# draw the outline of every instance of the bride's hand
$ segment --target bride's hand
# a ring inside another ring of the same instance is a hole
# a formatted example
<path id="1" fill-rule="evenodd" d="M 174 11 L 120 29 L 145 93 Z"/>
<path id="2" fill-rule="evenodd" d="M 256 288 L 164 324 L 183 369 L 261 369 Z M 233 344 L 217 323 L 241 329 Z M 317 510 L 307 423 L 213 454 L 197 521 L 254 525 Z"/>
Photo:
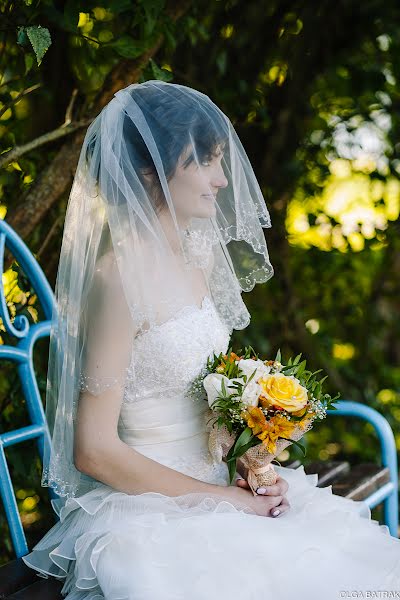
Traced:
<path id="1" fill-rule="evenodd" d="M 278 475 L 277 482 L 273 485 L 262 488 L 258 488 L 257 494 L 261 496 L 268 496 L 276 499 L 276 501 L 281 497 L 281 503 L 275 503 L 271 510 L 271 516 L 277 517 L 290 509 L 290 505 L 285 495 L 289 487 L 288 482 L 280 476 Z M 236 484 L 239 488 L 250 490 L 250 487 L 246 479 L 239 479 L 236 480 Z"/>
<path id="2" fill-rule="evenodd" d="M 231 485 L 224 489 L 224 495 L 226 496 L 235 504 L 236 501 L 241 504 L 245 504 L 255 512 L 258 516 L 273 517 L 273 512 L 277 509 L 283 512 L 289 508 L 289 505 L 286 499 L 280 495 L 263 495 L 261 494 L 254 496 L 250 488 L 246 490 L 244 487 Z"/>

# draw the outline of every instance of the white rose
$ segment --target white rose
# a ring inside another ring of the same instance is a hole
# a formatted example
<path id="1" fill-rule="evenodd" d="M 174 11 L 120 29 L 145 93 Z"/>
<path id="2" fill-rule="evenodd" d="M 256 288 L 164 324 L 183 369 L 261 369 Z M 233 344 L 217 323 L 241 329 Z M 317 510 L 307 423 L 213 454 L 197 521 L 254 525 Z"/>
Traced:
<path id="1" fill-rule="evenodd" d="M 252 407 L 258 406 L 258 402 L 260 394 L 261 394 L 262 390 L 261 386 L 256 382 L 254 378 L 250 382 L 245 385 L 242 396 L 242 402 L 247 405 L 254 406 Z"/>
<path id="2" fill-rule="evenodd" d="M 238 361 L 238 367 L 248 379 L 256 369 L 256 372 L 251 382 L 256 382 L 259 378 L 269 374 L 271 370 L 269 366 L 265 365 L 263 361 L 259 359 L 255 360 L 251 359 L 242 359 Z"/>
<path id="3" fill-rule="evenodd" d="M 237 388 L 231 385 L 232 383 L 237 382 L 244 384 L 243 378 L 228 379 L 224 374 L 213 373 L 206 376 L 203 382 L 204 387 L 207 393 L 208 403 L 210 408 L 218 396 L 222 395 L 222 381 L 224 381 L 226 392 L 230 395 L 237 393 Z"/>
<path id="4" fill-rule="evenodd" d="M 242 359 L 238 361 L 238 367 L 247 377 L 247 382 L 255 370 L 256 371 L 251 381 L 246 384 L 243 392 L 242 399 L 243 403 L 254 407 L 258 405 L 259 397 L 262 392 L 262 387 L 257 382 L 260 378 L 270 373 L 270 367 L 264 364 L 263 360 L 257 359 L 258 360 L 250 359 Z"/>

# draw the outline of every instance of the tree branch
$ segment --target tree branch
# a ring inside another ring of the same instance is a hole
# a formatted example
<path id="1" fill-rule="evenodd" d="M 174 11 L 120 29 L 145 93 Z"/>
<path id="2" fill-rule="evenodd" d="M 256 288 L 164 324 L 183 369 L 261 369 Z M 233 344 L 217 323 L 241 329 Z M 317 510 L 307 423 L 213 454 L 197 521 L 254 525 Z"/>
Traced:
<path id="1" fill-rule="evenodd" d="M 78 88 L 74 88 L 67 108 L 66 111 L 64 122 L 64 127 L 71 124 L 72 122 L 72 117 L 73 109 L 78 92 Z"/>
<path id="2" fill-rule="evenodd" d="M 59 199 L 67 190 L 71 183 L 76 167 L 79 156 L 80 149 L 84 138 L 84 132 L 81 128 L 64 144 L 49 164 L 39 176 L 35 184 L 28 192 L 15 212 L 8 218 L 8 222 L 18 233 L 23 239 L 29 236 L 48 211 Z"/>
<path id="3" fill-rule="evenodd" d="M 9 217 L 8 222 L 18 233 L 23 239 L 27 238 L 41 221 L 49 210 L 70 188 L 75 171 L 84 137 L 84 133 L 81 127 L 59 150 L 53 160 L 42 173 L 35 184 L 31 187 L 21 203 Z M 149 50 L 136 59 L 129 59 L 120 61 L 108 76 L 103 87 L 94 104 L 83 117 L 89 123 L 112 98 L 116 91 L 137 81 L 143 68 L 158 51 L 164 40 L 164 36 L 160 35 L 158 39 Z M 167 13 L 172 21 L 179 19 L 190 6 L 190 2 L 186 0 L 182 0 L 171 3 Z"/>
<path id="4" fill-rule="evenodd" d="M 30 151 L 48 143 L 71 134 L 78 129 L 80 129 L 89 125 L 92 119 L 87 119 L 85 120 L 79 121 L 65 125 L 64 124 L 56 129 L 45 134 L 21 146 L 16 146 L 6 153 L 3 156 L 0 160 L 0 168 L 4 167 L 17 158 Z"/>
<path id="5" fill-rule="evenodd" d="M 7 104 L 0 109 L 0 119 L 4 113 L 15 104 L 24 96 L 32 92 L 41 87 L 41 83 L 38 83 L 26 89 L 21 92 Z"/>

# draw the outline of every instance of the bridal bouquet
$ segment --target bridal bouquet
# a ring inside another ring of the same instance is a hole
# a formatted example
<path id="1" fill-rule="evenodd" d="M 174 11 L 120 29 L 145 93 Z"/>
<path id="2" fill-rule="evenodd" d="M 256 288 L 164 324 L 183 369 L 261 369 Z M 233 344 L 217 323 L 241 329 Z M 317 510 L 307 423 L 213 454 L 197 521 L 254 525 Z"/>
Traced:
<path id="1" fill-rule="evenodd" d="M 301 354 L 282 365 L 280 350 L 274 360 L 261 360 L 251 347 L 245 347 L 243 356 L 239 356 L 230 349 L 226 355 L 220 354 L 208 359 L 206 366 L 192 384 L 191 393 L 207 400 L 213 414 L 207 425 L 209 433 L 209 450 L 215 461 L 220 462 L 225 458 L 229 469 L 230 483 L 232 483 L 236 472 L 238 458 L 248 470 L 247 480 L 255 496 L 257 487 L 275 484 L 277 477 L 271 462 L 288 446 L 295 443 L 305 454 L 305 447 L 297 441 L 313 426 L 313 421 L 325 419 L 327 408 L 336 410 L 332 404 L 339 396 L 332 397 L 321 390 L 326 377 L 318 380 L 317 375 L 321 370 L 313 372 L 306 369 L 306 360 L 301 360 Z"/>

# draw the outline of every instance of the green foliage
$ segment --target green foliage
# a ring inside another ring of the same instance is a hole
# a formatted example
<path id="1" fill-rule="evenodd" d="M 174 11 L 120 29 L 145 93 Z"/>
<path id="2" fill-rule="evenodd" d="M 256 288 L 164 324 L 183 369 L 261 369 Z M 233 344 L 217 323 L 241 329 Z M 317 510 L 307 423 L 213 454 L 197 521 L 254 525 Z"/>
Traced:
<path id="1" fill-rule="evenodd" d="M 28 37 L 36 56 L 38 66 L 40 66 L 44 55 L 50 46 L 51 44 L 51 38 L 49 30 L 46 28 L 39 26 L 22 27 L 18 28 L 18 44 L 25 45 L 25 41 L 26 37 Z"/>
<path id="2" fill-rule="evenodd" d="M 300 361 L 302 354 L 300 353 L 294 358 L 289 358 L 287 362 L 282 367 L 281 371 L 284 375 L 296 377 L 302 386 L 307 390 L 308 396 L 315 404 L 320 406 L 321 412 L 316 412 L 316 418 L 319 419 L 325 418 L 325 410 L 336 410 L 334 403 L 340 396 L 339 392 L 333 397 L 327 393 L 322 393 L 323 383 L 328 379 L 327 375 L 320 379 L 315 376 L 323 370 L 319 369 L 314 372 L 306 369 L 307 360 Z M 275 360 L 279 363 L 281 362 L 281 352 L 278 350 Z M 301 421 L 305 413 L 298 417 L 293 415 L 291 419 Z"/>
<path id="3" fill-rule="evenodd" d="M 234 0 L 189 3 L 176 24 L 165 9 L 171 4 L 157 0 L 108 0 L 106 4 L 90 1 L 20 0 L 12 3 L 0 1 L 0 154 L 32 140 L 62 124 L 74 89 L 78 91 L 72 117 L 79 120 L 107 84 L 107 78 L 122 61 L 139 61 L 161 35 L 163 42 L 154 56 L 144 60 L 139 81 L 156 77 L 192 86 L 209 95 L 231 119 L 250 158 L 272 217 L 272 229 L 265 231 L 276 276 L 244 297 L 253 321 L 246 330 L 233 332 L 232 347 L 255 346 L 264 357 L 279 347 L 286 356 L 306 355 L 313 373 L 322 368 L 328 375 L 327 392 L 366 403 L 381 411 L 393 427 L 400 450 L 400 322 L 398 318 L 400 235 L 399 220 L 400 126 L 398 82 L 400 74 L 400 6 L 393 0 L 364 3 L 352 1 L 335 4 L 320 3 L 316 12 L 314 3 L 270 1 L 260 9 L 260 4 Z M 378 440 L 368 424 L 334 418 L 306 434 L 309 460 L 350 458 L 352 462 L 377 461 Z M 56 142 L 28 152 L 0 171 L 0 217 L 20 209 L 63 142 Z M 25 241 L 38 256 L 53 286 L 67 198 L 63 197 Z M 0 375 L 0 392 L 7 400 L 0 425 L 4 428 L 27 423 L 22 397 L 10 392 L 13 375 L 9 367 Z M 38 483 L 16 474 L 16 487 L 46 498 Z M 41 519 L 26 527 L 29 534 L 36 527 L 46 530 L 51 522 L 43 509 Z M 46 352 L 44 348 L 38 368 L 39 382 L 46 384 Z M 9 540 L 8 550 L 0 559 L 13 558 Z M 17 303 L 17 311 L 37 306 Z M 25 462 L 30 464 L 31 450 L 25 450 Z"/>

